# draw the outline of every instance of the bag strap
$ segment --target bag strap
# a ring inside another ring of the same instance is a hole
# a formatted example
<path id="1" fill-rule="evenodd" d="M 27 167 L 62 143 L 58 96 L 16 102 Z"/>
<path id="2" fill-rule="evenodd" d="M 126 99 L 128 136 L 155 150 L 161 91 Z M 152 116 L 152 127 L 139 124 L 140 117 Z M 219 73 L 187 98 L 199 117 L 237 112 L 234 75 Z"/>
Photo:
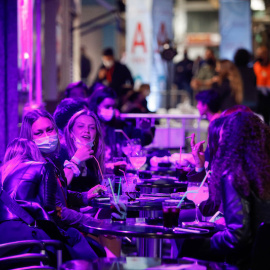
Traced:
<path id="1" fill-rule="evenodd" d="M 9 208 L 9 210 L 23 221 L 30 226 L 31 225 L 35 223 L 35 221 L 30 214 L 26 211 L 14 200 L 13 200 L 7 192 L 1 188 L 0 194 L 0 198 L 5 205 Z"/>

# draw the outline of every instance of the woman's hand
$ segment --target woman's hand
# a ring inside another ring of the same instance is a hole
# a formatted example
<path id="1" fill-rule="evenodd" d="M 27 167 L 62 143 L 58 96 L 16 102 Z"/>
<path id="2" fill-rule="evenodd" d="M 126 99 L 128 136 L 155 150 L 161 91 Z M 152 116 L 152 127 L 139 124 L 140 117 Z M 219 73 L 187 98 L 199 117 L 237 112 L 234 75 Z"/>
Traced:
<path id="1" fill-rule="evenodd" d="M 83 146 L 77 150 L 74 155 L 77 158 L 82 162 L 83 161 L 85 161 L 93 157 L 94 151 L 90 148 L 87 146 Z"/>
<path id="2" fill-rule="evenodd" d="M 95 186 L 89 190 L 87 196 L 88 200 L 90 200 L 96 197 L 97 195 L 98 197 L 98 192 L 101 191 L 105 191 L 108 189 L 104 186 L 100 185 L 97 185 Z"/>
<path id="3" fill-rule="evenodd" d="M 191 140 L 190 145 L 191 145 L 192 153 L 195 163 L 195 167 L 198 168 L 203 168 L 205 163 L 205 157 L 203 147 L 203 143 L 204 145 L 205 141 L 198 142 L 196 145 L 195 140 L 195 136 L 194 132 L 191 136 Z"/>

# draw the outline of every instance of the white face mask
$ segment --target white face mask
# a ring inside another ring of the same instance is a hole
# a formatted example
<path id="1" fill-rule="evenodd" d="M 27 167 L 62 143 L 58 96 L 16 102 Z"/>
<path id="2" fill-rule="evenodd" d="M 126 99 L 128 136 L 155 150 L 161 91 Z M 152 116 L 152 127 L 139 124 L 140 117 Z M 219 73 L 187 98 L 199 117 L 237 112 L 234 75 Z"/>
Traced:
<path id="1" fill-rule="evenodd" d="M 58 145 L 58 135 L 56 134 L 54 135 L 52 135 L 36 139 L 34 141 L 42 153 L 47 153 L 45 154 L 51 153 L 55 151 Z"/>
<path id="2" fill-rule="evenodd" d="M 82 146 L 86 146 L 92 149 L 92 148 L 94 145 L 94 139 L 86 143 L 81 142 L 80 138 L 79 140 L 75 135 L 73 135 L 75 139 L 74 142 L 75 145 L 77 149 L 81 148 Z"/>
<path id="3" fill-rule="evenodd" d="M 114 109 L 110 109 L 102 108 L 99 113 L 99 117 L 103 120 L 107 122 L 111 120 L 113 118 L 114 114 Z"/>
<path id="4" fill-rule="evenodd" d="M 114 65 L 114 61 L 108 60 L 110 61 L 106 60 L 104 60 L 102 61 L 104 66 L 108 69 L 109 69 Z"/>

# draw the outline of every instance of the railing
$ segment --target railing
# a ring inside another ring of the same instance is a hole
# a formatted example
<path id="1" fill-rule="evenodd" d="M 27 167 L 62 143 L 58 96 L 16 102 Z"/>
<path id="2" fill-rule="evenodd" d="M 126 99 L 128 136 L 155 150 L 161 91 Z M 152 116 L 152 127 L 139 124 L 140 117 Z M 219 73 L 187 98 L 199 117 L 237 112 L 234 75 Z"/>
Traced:
<path id="1" fill-rule="evenodd" d="M 144 118 L 151 119 L 151 125 L 156 127 L 156 132 L 155 136 L 161 136 L 161 138 L 155 138 L 153 145 L 158 144 L 158 141 L 162 143 L 159 143 L 164 146 L 164 142 L 168 142 L 166 144 L 168 148 L 173 148 L 181 146 L 185 146 L 185 135 L 187 131 L 196 133 L 197 142 L 201 139 L 201 132 L 205 132 L 208 130 L 204 127 L 203 129 L 201 126 L 201 122 L 202 118 L 200 116 L 192 114 L 181 114 L 177 115 L 167 114 L 141 114 L 137 114 L 122 114 L 119 116 L 123 119 L 136 119 L 136 125 L 139 126 L 140 120 Z M 166 126 L 160 126 L 155 124 L 155 119 L 166 119 Z M 179 121 L 181 126 L 177 127 L 171 127 L 171 120 Z M 177 142 L 171 141 L 175 138 Z M 188 120 L 194 120 L 197 122 L 191 121 Z"/>

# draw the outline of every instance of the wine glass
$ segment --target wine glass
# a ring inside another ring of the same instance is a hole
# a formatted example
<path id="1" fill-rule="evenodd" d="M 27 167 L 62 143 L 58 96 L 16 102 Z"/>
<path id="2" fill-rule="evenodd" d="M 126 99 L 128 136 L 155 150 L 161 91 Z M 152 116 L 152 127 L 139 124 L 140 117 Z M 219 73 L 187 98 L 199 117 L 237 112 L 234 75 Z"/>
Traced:
<path id="1" fill-rule="evenodd" d="M 132 165 L 135 168 L 136 172 L 137 177 L 138 175 L 138 170 L 145 164 L 147 159 L 146 155 L 146 151 L 142 149 L 138 151 L 132 151 L 129 155 L 129 159 Z"/>
<path id="2" fill-rule="evenodd" d="M 207 200 L 209 197 L 208 183 L 203 183 L 203 185 L 201 185 L 201 182 L 188 182 L 187 192 L 192 191 L 189 193 L 187 193 L 187 199 L 188 199 L 194 202 L 196 209 L 195 208 L 196 213 L 196 217 L 194 223 L 199 223 L 198 214 L 198 209 L 201 202 Z"/>

